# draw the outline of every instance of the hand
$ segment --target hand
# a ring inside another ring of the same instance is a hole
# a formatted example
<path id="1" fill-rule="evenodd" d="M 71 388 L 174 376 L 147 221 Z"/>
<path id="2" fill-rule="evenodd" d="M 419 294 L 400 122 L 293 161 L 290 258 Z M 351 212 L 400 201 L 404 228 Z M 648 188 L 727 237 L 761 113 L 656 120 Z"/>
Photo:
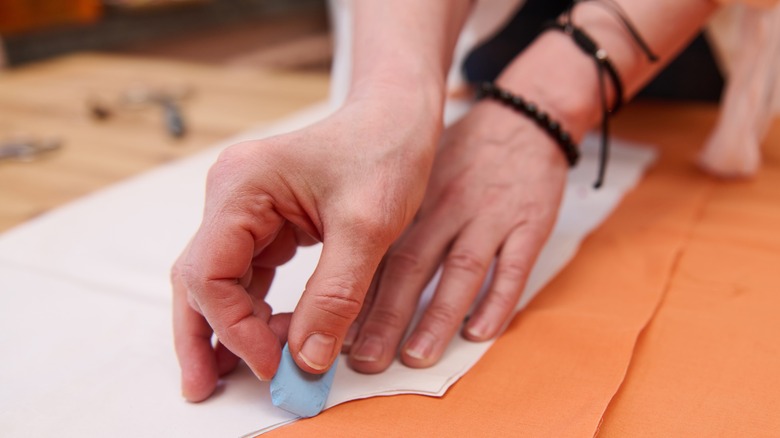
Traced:
<path id="1" fill-rule="evenodd" d="M 190 401 L 201 401 L 214 391 L 219 376 L 233 369 L 242 358 L 259 378 L 267 381 L 275 374 L 286 333 L 292 354 L 301 369 L 313 373 L 326 372 L 340 350 L 342 340 L 363 304 L 364 296 L 383 254 L 411 220 L 423 196 L 441 123 L 428 113 L 416 114 L 408 104 L 397 110 L 386 101 L 375 102 L 365 98 L 347 105 L 328 119 L 304 130 L 266 140 L 245 142 L 227 149 L 209 172 L 202 225 L 172 270 L 175 345 L 182 372 L 182 393 Z M 290 321 L 290 315 L 271 316 L 271 309 L 264 299 L 277 268 L 294 256 L 297 246 L 310 244 L 317 240 L 324 242 L 321 259 Z M 212 330 L 219 340 L 215 347 L 211 344 Z"/>
<path id="2" fill-rule="evenodd" d="M 393 246 L 385 259 L 372 297 L 345 341 L 352 367 L 360 372 L 375 373 L 385 370 L 395 357 L 418 304 L 421 293 L 439 266 L 443 264 L 441 280 L 422 318 L 400 349 L 400 360 L 410 367 L 429 367 L 439 360 L 451 339 L 456 335 L 474 302 L 492 263 L 496 260 L 495 272 L 488 293 L 479 303 L 463 329 L 463 336 L 472 341 L 484 341 L 496 336 L 511 316 L 536 258 L 554 225 L 567 173 L 567 166 L 563 155 L 548 135 L 522 116 L 494 102 L 484 101 L 479 103 L 460 121 L 445 131 L 434 165 L 430 182 L 416 220 Z"/>

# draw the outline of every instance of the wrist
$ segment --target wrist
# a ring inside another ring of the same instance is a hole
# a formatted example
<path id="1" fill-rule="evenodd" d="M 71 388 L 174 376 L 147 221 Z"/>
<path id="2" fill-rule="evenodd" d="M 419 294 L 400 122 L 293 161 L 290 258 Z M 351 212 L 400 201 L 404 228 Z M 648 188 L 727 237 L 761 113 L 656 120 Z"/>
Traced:
<path id="1" fill-rule="evenodd" d="M 498 85 L 536 104 L 554 120 L 558 121 L 564 130 L 570 133 L 575 142 L 579 142 L 587 131 L 600 119 L 600 97 L 598 93 L 598 73 L 593 60 L 583 53 L 567 36 L 557 32 L 545 32 L 504 70 L 497 81 Z"/>
<path id="2" fill-rule="evenodd" d="M 346 103 L 369 102 L 374 102 L 386 112 L 395 112 L 402 116 L 418 118 L 425 123 L 438 126 L 442 124 L 445 93 L 444 77 L 439 77 L 434 73 L 413 73 L 420 69 L 401 72 L 389 69 L 384 71 L 378 71 L 356 77 L 352 82 Z"/>
<path id="3" fill-rule="evenodd" d="M 354 80 L 343 107 L 358 108 L 358 112 L 371 119 L 384 121 L 379 123 L 388 129 L 384 135 L 395 135 L 408 138 L 405 142 L 408 146 L 417 145 L 434 151 L 443 127 L 444 88 L 443 79 L 439 81 L 434 77 L 425 78 L 422 75 L 413 80 L 409 75 L 380 73 L 375 75 L 361 77 Z"/>
<path id="4" fill-rule="evenodd" d="M 555 142 L 565 157 L 569 166 L 573 166 L 577 164 L 580 154 L 574 140 L 566 130 L 562 128 L 559 122 L 551 117 L 544 111 L 539 108 L 535 103 L 528 101 L 524 98 L 513 94 L 495 84 L 487 83 L 483 83 L 479 90 L 479 96 L 483 99 L 489 99 L 500 103 L 533 123 L 538 128 L 545 132 L 549 138 Z"/>

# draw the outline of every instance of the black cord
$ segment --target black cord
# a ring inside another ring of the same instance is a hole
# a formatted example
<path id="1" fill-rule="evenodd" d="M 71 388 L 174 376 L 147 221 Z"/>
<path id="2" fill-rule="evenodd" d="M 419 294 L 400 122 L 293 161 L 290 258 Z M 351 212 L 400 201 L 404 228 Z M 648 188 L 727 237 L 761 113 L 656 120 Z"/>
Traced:
<path id="1" fill-rule="evenodd" d="M 570 13 L 576 3 L 583 3 L 590 2 L 599 5 L 613 13 L 619 21 L 620 21 L 636 43 L 644 53 L 650 62 L 656 62 L 660 59 L 651 49 L 618 3 L 614 0 L 573 0 L 573 4 L 567 13 L 569 14 L 569 21 L 571 22 Z"/>
<path id="2" fill-rule="evenodd" d="M 599 47 L 595 41 L 582 29 L 574 25 L 570 22 L 563 23 L 555 22 L 549 22 L 542 28 L 557 30 L 569 35 L 581 50 L 592 57 L 596 62 L 600 77 L 605 71 L 612 83 L 615 94 L 615 100 L 612 108 L 608 109 L 609 113 L 614 114 L 619 110 L 623 103 L 623 86 L 619 74 L 605 51 Z"/>
<path id="3" fill-rule="evenodd" d="M 606 51 L 600 47 L 584 30 L 573 24 L 572 17 L 572 10 L 577 3 L 595 2 L 611 11 L 623 25 L 632 38 L 644 53 L 650 62 L 656 62 L 659 58 L 652 51 L 636 29 L 618 3 L 613 0 L 573 0 L 571 7 L 562 16 L 563 22 L 554 22 L 547 25 L 544 29 L 553 29 L 561 31 L 570 36 L 579 48 L 594 59 L 598 73 L 600 101 L 602 109 L 601 128 L 601 141 L 599 157 L 599 166 L 597 178 L 594 184 L 594 188 L 600 188 L 604 182 L 609 154 L 609 116 L 617 111 L 623 103 L 623 84 L 618 72 L 612 63 Z M 611 109 L 609 108 L 605 76 L 609 77 L 612 83 L 615 94 L 615 101 Z"/>

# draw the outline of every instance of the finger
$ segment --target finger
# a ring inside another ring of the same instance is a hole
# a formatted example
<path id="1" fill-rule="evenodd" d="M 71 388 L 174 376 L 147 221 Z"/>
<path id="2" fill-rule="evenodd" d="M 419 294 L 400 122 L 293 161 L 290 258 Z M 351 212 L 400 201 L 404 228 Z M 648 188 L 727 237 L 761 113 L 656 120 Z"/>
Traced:
<path id="1" fill-rule="evenodd" d="M 238 364 L 240 358 L 229 350 L 224 344 L 217 340 L 216 345 L 214 349 L 215 353 L 219 376 L 223 376 L 233 371 Z M 267 321 L 270 319 L 272 311 L 271 306 L 263 301 L 258 301 L 254 303 L 255 313 L 260 318 Z M 273 270 L 270 270 L 272 279 L 273 274 Z"/>
<path id="2" fill-rule="evenodd" d="M 276 270 L 272 268 L 265 268 L 252 266 L 245 277 L 240 280 L 239 282 L 246 292 L 251 298 L 255 315 L 266 315 L 270 316 L 271 312 L 270 306 L 265 302 L 265 298 L 271 286 Z"/>
<path id="3" fill-rule="evenodd" d="M 327 370 L 340 352 L 343 339 L 350 326 L 361 310 L 364 298 L 374 273 L 387 247 L 366 236 L 359 236 L 347 231 L 340 235 L 325 238 L 321 258 L 292 317 L 288 341 L 291 353 L 297 364 L 305 371 L 312 373 L 322 373 Z"/>
<path id="4" fill-rule="evenodd" d="M 219 376 L 223 376 L 230 373 L 235 369 L 241 359 L 234 354 L 218 340 L 214 349 L 215 353 Z"/>
<path id="5" fill-rule="evenodd" d="M 443 207 L 432 211 L 430 215 L 420 219 L 391 250 L 387 257 L 372 306 L 360 330 L 358 337 L 350 351 L 350 364 L 355 370 L 365 373 L 377 373 L 386 369 L 396 356 L 397 350 L 417 308 L 420 296 L 438 267 L 442 256 L 455 235 L 462 223 Z"/>
<path id="6" fill-rule="evenodd" d="M 494 215 L 483 215 L 485 219 L 477 220 L 466 225 L 444 258 L 441 278 L 434 295 L 419 322 L 402 348 L 401 359 L 406 365 L 414 367 L 429 367 L 437 362 L 451 340 L 461 328 L 463 320 L 477 296 L 508 227 L 493 220 Z"/>
<path id="7" fill-rule="evenodd" d="M 343 341 L 341 354 L 348 354 L 359 333 L 359 331 L 369 312 L 372 306 L 378 285 L 378 281 L 383 270 L 384 260 L 383 259 L 373 277 L 365 298 L 360 312 L 354 322 L 351 324 Z"/>
<path id="8" fill-rule="evenodd" d="M 220 376 L 226 375 L 234 370 L 240 360 L 240 358 L 229 350 L 224 344 L 217 340 L 216 344 L 214 348 L 219 375 Z M 262 300 L 262 296 L 259 300 L 254 298 L 254 311 L 257 316 L 263 320 L 268 321 L 271 316 L 272 310 L 270 305 Z M 270 277 L 272 280 L 274 270 L 262 270 L 265 271 L 270 271 Z M 270 279 L 266 282 L 270 283 Z"/>
<path id="9" fill-rule="evenodd" d="M 482 341 L 490 339 L 496 336 L 510 319 L 521 296 L 532 268 L 549 232 L 541 228 L 523 224 L 514 229 L 509 235 L 503 245 L 498 256 L 496 266 L 491 284 L 487 294 L 483 297 L 464 328 L 463 334 L 467 339 L 475 341 Z"/>
<path id="10" fill-rule="evenodd" d="M 257 376 L 262 380 L 270 380 L 275 373 L 280 357 L 280 346 L 276 336 L 267 325 L 266 318 L 258 316 L 255 312 L 256 307 L 265 307 L 255 305 L 256 301 L 251 299 L 238 285 L 227 280 L 213 281 L 209 288 L 216 298 L 211 298 L 201 301 L 201 307 L 217 335 L 227 348 L 242 358 Z"/>
<path id="11" fill-rule="evenodd" d="M 271 316 L 269 322 L 269 326 L 273 332 L 279 339 L 280 345 L 285 345 L 288 341 L 288 331 L 292 315 L 292 313 L 281 313 Z"/>
<path id="12" fill-rule="evenodd" d="M 214 209 L 221 214 L 205 218 L 203 225 L 194 238 L 187 258 L 185 282 L 199 308 L 223 344 L 232 352 L 242 358 L 261 380 L 270 380 L 277 368 L 281 352 L 277 338 L 266 324 L 267 318 L 255 313 L 257 300 L 253 299 L 239 281 L 250 269 L 254 255 L 272 242 L 282 227 L 283 221 L 273 210 L 272 205 L 254 202 L 252 215 L 225 209 Z"/>
<path id="13" fill-rule="evenodd" d="M 279 231 L 271 243 L 260 251 L 255 250 L 257 254 L 254 258 L 253 263 L 254 266 L 266 268 L 275 268 L 284 264 L 293 258 L 296 253 L 298 245 L 298 238 L 293 225 L 287 221 L 284 226 Z"/>
<path id="14" fill-rule="evenodd" d="M 182 282 L 176 268 L 174 268 L 173 279 L 173 317 L 175 349 L 181 370 L 181 388 L 182 394 L 187 401 L 196 402 L 204 400 L 212 394 L 217 384 L 219 372 L 214 352 L 211 345 L 212 330 L 203 316 L 191 308 L 187 300 L 187 291 Z"/>

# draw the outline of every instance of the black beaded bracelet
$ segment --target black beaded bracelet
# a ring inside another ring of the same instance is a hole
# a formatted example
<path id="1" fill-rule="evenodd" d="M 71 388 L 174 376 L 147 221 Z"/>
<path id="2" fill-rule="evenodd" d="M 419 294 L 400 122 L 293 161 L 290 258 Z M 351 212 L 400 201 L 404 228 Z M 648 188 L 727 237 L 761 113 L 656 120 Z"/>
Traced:
<path id="1" fill-rule="evenodd" d="M 580 158 L 579 150 L 573 141 L 570 134 L 561 127 L 560 123 L 550 118 L 548 114 L 541 110 L 537 105 L 509 92 L 490 82 L 483 82 L 478 90 L 478 98 L 491 98 L 513 109 L 522 114 L 534 122 L 550 136 L 554 139 L 563 153 L 570 167 L 575 166 Z"/>

